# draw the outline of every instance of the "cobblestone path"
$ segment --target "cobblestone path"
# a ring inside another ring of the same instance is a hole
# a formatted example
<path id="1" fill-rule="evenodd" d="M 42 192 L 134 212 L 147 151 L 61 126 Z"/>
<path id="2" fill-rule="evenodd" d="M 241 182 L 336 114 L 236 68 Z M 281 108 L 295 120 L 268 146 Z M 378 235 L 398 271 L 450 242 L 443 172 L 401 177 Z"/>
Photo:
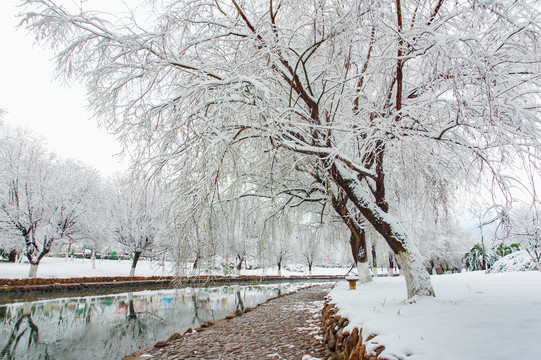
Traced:
<path id="1" fill-rule="evenodd" d="M 253 359 L 263 360 L 292 359 L 327 359 L 330 354 L 324 349 L 320 332 L 321 316 L 325 296 L 330 289 L 330 285 L 324 285 L 304 289 L 289 295 L 277 298 L 256 307 L 251 311 L 225 321 L 219 321 L 200 332 L 186 335 L 169 343 L 165 347 L 148 349 L 137 357 L 126 357 L 125 359 L 203 359 L 209 360 L 220 359 L 236 360 Z"/>

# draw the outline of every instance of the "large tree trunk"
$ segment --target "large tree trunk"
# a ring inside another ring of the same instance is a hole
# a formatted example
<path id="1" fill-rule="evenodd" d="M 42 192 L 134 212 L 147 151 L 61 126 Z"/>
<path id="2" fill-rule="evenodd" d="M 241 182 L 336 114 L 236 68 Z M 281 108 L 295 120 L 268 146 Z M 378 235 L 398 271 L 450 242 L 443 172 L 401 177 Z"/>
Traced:
<path id="1" fill-rule="evenodd" d="M 131 268 L 130 271 L 130 277 L 134 277 L 136 266 L 138 261 L 141 254 L 141 252 L 140 251 L 136 251 L 134 254 L 134 255 Z"/>
<path id="2" fill-rule="evenodd" d="M 423 264 L 422 258 L 416 248 L 415 250 L 417 253 L 404 250 L 397 253 L 395 253 L 397 260 L 400 265 L 401 274 L 405 277 L 407 287 L 408 299 L 418 295 L 425 296 L 436 296 L 432 286 L 429 274 Z"/>
<path id="3" fill-rule="evenodd" d="M 422 256 L 413 242 L 401 231 L 397 221 L 392 216 L 388 214 L 383 203 L 377 203 L 371 199 L 371 195 L 365 191 L 354 176 L 348 174 L 347 170 L 341 169 L 334 163 L 331 172 L 333 177 L 338 185 L 345 191 L 349 199 L 359 210 L 363 216 L 383 237 L 394 253 L 400 266 L 401 271 L 405 278 L 408 298 L 416 296 L 435 296 L 430 277 L 423 263 Z"/>

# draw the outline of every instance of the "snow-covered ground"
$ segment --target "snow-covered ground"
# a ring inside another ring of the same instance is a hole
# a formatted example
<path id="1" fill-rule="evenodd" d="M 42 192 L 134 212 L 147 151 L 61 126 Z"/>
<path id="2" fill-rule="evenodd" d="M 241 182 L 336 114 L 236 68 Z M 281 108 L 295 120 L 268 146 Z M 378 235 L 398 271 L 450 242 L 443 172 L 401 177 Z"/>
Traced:
<path id="1" fill-rule="evenodd" d="M 88 259 L 72 259 L 45 257 L 42 260 L 38 268 L 37 277 L 46 278 L 92 277 L 99 276 L 128 276 L 131 265 L 131 260 L 96 260 L 96 268 L 92 269 L 92 262 Z M 137 265 L 135 275 L 138 276 L 154 276 L 175 275 L 173 264 L 167 262 L 163 268 L 159 263 L 146 260 L 140 260 Z M 0 278 L 27 278 L 30 266 L 28 262 L 18 263 L 14 263 L 0 262 Z M 345 275 L 349 269 L 341 268 L 327 268 L 315 267 L 311 275 Z M 242 270 L 240 275 L 277 275 L 276 269 L 266 269 L 265 271 L 259 270 Z M 299 271 L 290 271 L 286 269 L 282 269 L 281 276 L 300 275 L 308 275 L 308 272 L 299 266 Z M 205 272 L 201 272 L 200 275 L 205 275 Z M 223 276 L 223 272 L 218 274 Z"/>
<path id="2" fill-rule="evenodd" d="M 431 277 L 436 293 L 436 298 L 417 298 L 412 303 L 405 301 L 406 289 L 403 277 L 378 278 L 370 283 L 357 286 L 357 290 L 350 291 L 345 281 L 340 281 L 330 294 L 331 301 L 339 307 L 339 315 L 350 319 L 349 330 L 354 326 L 362 328 L 364 338 L 371 334 L 378 334 L 369 342 L 372 349 L 382 344 L 387 348 L 383 354 L 389 359 L 431 360 L 480 359 L 541 359 L 541 325 L 541 272 L 534 271 L 487 274 L 481 271 L 447 275 L 436 275 Z M 89 260 L 56 258 L 43 258 L 38 270 L 39 277 L 127 276 L 132 262 L 126 260 L 97 260 L 95 270 Z M 28 275 L 29 263 L 10 263 L 0 262 L 0 278 L 23 278 Z M 171 263 L 164 268 L 144 259 L 137 264 L 136 276 L 169 275 L 173 273 Z M 323 268 L 315 267 L 313 275 L 344 275 L 348 269 L 340 268 Z M 276 269 L 268 269 L 264 272 L 260 270 L 242 270 L 243 275 L 276 275 Z M 282 276 L 307 275 L 306 271 L 297 272 L 282 270 Z"/>
<path id="3" fill-rule="evenodd" d="M 38 267 L 37 277 L 44 278 L 52 278 L 56 277 L 60 278 L 79 277 L 110 276 L 128 276 L 131 265 L 131 260 L 96 260 L 96 269 L 92 268 L 91 260 L 87 259 L 68 259 L 62 258 L 44 257 Z M 0 262 L 0 278 L 27 278 L 30 266 L 28 262 L 14 263 Z M 171 266 L 162 267 L 157 263 L 144 260 L 138 261 L 135 276 L 153 276 L 170 275 Z"/>
<path id="4" fill-rule="evenodd" d="M 431 276 L 437 297 L 433 298 L 418 298 L 412 303 L 404 301 L 406 294 L 404 278 L 379 278 L 370 283 L 357 286 L 357 290 L 350 291 L 345 281 L 340 282 L 330 293 L 331 301 L 339 307 L 339 315 L 350 319 L 349 330 L 355 326 L 362 328 L 364 340 L 371 334 L 379 335 L 369 342 L 372 349 L 382 344 L 387 348 L 382 354 L 387 359 L 438 360 L 475 359 L 541 359 L 541 271 L 487 274 L 480 272 L 470 272 L 458 274 Z"/>

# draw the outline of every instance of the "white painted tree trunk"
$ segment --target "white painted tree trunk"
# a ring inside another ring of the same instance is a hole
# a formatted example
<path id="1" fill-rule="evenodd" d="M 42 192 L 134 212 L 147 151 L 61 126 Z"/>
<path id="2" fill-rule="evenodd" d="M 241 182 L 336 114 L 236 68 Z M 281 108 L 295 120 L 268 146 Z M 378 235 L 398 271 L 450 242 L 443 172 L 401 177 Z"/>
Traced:
<path id="1" fill-rule="evenodd" d="M 95 269 L 96 267 L 96 261 L 95 250 L 93 247 L 92 250 L 91 257 L 92 269 Z"/>
<path id="2" fill-rule="evenodd" d="M 389 267 L 388 270 L 388 276 L 391 277 L 394 275 L 394 267 Z"/>
<path id="3" fill-rule="evenodd" d="M 368 261 L 362 262 L 357 261 L 357 267 L 359 280 L 358 280 L 360 284 L 367 283 L 371 281 L 372 281 L 372 279 L 369 268 L 369 264 Z"/>
<path id="4" fill-rule="evenodd" d="M 280 267 L 277 272 L 277 276 L 282 276 L 282 272 Z"/>
<path id="5" fill-rule="evenodd" d="M 538 271 L 541 271 L 541 265 L 540 261 L 537 261 L 537 267 Z"/>
<path id="6" fill-rule="evenodd" d="M 379 267 L 376 266 L 372 267 L 372 275 L 373 277 L 377 277 L 378 275 L 378 268 Z"/>
<path id="7" fill-rule="evenodd" d="M 30 267 L 29 273 L 28 277 L 31 278 L 35 278 L 37 275 L 38 265 L 40 264 L 31 264 Z"/>
<path id="8" fill-rule="evenodd" d="M 408 298 L 418 295 L 423 296 L 435 296 L 434 290 L 431 283 L 430 276 L 423 263 L 420 254 L 417 256 L 411 256 L 411 254 L 405 251 L 395 254 L 396 258 L 400 266 L 401 272 L 404 276 L 406 281 Z"/>

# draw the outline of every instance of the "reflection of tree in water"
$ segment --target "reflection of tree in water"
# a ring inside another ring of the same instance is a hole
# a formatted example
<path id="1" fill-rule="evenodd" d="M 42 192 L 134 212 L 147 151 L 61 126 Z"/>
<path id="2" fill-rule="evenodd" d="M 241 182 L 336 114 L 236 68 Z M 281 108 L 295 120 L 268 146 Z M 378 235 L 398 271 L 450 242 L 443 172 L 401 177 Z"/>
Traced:
<path id="1" fill-rule="evenodd" d="M 133 296 L 133 294 L 134 293 L 130 292 L 128 294 L 128 310 L 129 308 L 128 315 L 128 319 L 133 320 L 137 319 L 137 315 L 135 312 Z"/>
<path id="2" fill-rule="evenodd" d="M 240 311 L 244 312 L 245 308 L 243 299 L 242 298 L 240 288 L 237 288 L 236 293 L 236 310 L 240 310 Z"/>
<path id="3" fill-rule="evenodd" d="M 192 289 L 191 297 L 193 305 L 194 310 L 193 312 L 193 316 L 192 323 L 197 324 L 197 323 L 201 323 L 199 315 L 199 308 L 198 299 L 199 291 L 195 291 Z"/>
<path id="4" fill-rule="evenodd" d="M 39 342 L 39 330 L 37 325 L 33 322 L 30 304 L 25 304 L 25 306 L 18 309 L 17 312 L 17 319 L 14 324 L 6 344 L 0 353 L 2 359 L 15 359 L 16 357 L 17 349 L 23 338 L 27 335 L 28 339 L 26 346 L 28 353 L 33 353 L 44 359 L 48 359 L 47 348 L 41 344 L 42 349 L 37 349 Z M 34 350 L 30 350 L 33 346 Z"/>
<path id="5" fill-rule="evenodd" d="M 117 320 L 116 324 L 110 327 L 110 331 L 111 339 L 118 338 L 127 337 L 132 339 L 141 337 L 145 335 L 150 325 L 151 326 L 156 326 L 159 324 L 150 324 L 157 320 L 158 323 L 164 320 L 156 315 L 145 311 L 143 312 L 136 313 L 134 304 L 133 293 L 129 292 L 127 296 L 127 302 L 122 300 L 118 306 L 126 308 L 126 318 Z"/>
<path id="6" fill-rule="evenodd" d="M 232 294 L 228 287 L 223 287 L 218 291 L 212 288 L 191 288 L 191 297 L 193 309 L 192 323 L 195 327 L 210 320 L 215 321 L 219 318 L 221 318 L 231 313 L 231 311 L 227 305 L 227 297 L 225 293 Z M 213 305 L 213 302 L 218 305 Z"/>
<path id="7" fill-rule="evenodd" d="M 208 321 L 223 318 L 237 309 L 243 311 L 248 306 L 252 306 L 275 294 L 277 290 L 275 285 L 258 286 L 187 288 L 170 291 L 161 291 L 150 294 L 131 294 L 99 296 L 39 301 L 25 305 L 33 311 L 26 310 L 23 317 L 23 304 L 12 304 L 0 307 L 0 359 L 30 359 L 34 360 L 55 359 L 104 359 L 119 358 L 136 350 L 150 346 L 159 339 L 167 338 L 172 332 L 180 332 Z M 38 339 L 38 326 L 41 331 Z"/>
<path id="8" fill-rule="evenodd" d="M 200 296 L 200 288 L 192 288 L 191 293 L 191 298 L 193 306 L 193 312 L 192 323 L 196 326 L 209 320 L 215 320 L 214 315 L 214 310 L 210 306 L 210 295 L 204 291 L 204 293 L 208 296 L 204 297 Z"/>
<path id="9" fill-rule="evenodd" d="M 98 299 L 87 298 L 77 299 L 75 307 L 76 314 L 74 315 L 78 318 L 84 319 L 84 324 L 88 326 L 91 324 L 93 315 L 96 315 L 96 303 Z M 63 313 L 68 313 L 66 320 L 68 323 L 73 322 L 72 316 L 69 315 L 69 301 L 63 302 L 63 304 L 59 319 L 59 323 L 64 321 Z"/>

